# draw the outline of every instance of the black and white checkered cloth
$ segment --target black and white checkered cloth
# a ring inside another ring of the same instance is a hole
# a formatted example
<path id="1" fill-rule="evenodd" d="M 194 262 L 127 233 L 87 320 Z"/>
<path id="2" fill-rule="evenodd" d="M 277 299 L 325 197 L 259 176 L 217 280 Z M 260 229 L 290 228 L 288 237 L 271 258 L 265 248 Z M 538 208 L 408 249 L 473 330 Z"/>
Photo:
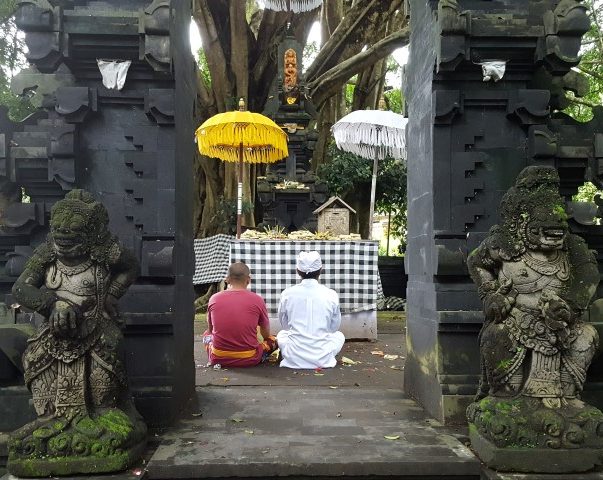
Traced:
<path id="1" fill-rule="evenodd" d="M 295 274 L 296 258 L 299 252 L 315 250 L 320 253 L 323 264 L 323 271 L 319 281 L 339 294 L 341 313 L 349 313 L 376 309 L 378 285 L 378 243 L 373 241 L 355 241 L 351 242 L 335 241 L 265 241 L 239 240 L 231 244 L 231 261 L 243 261 L 250 267 L 252 275 L 252 290 L 264 298 L 269 313 L 273 315 L 277 313 L 282 290 L 299 282 L 300 278 Z"/>
<path id="2" fill-rule="evenodd" d="M 229 260 L 231 243 L 235 240 L 235 237 L 223 234 L 194 240 L 195 262 L 195 272 L 193 278 L 193 285 L 210 283 L 222 281 L 226 276 L 230 262 Z"/>

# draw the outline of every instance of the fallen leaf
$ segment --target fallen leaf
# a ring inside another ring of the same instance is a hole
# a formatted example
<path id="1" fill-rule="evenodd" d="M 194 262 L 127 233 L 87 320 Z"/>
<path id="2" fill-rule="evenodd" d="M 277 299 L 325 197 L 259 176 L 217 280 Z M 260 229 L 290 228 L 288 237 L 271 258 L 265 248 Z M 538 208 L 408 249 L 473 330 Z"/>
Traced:
<path id="1" fill-rule="evenodd" d="M 194 417 L 199 417 L 203 415 L 203 413 L 192 413 L 191 415 Z"/>
<path id="2" fill-rule="evenodd" d="M 384 354 L 384 359 L 391 360 L 395 360 L 400 356 L 398 355 Z"/>
<path id="3" fill-rule="evenodd" d="M 380 350 L 375 350 L 377 351 L 371 351 L 370 353 L 373 355 L 384 356 L 384 352 Z"/>
<path id="4" fill-rule="evenodd" d="M 252 430 L 245 430 L 245 433 L 252 435 L 254 434 L 254 431 Z"/>
<path id="5" fill-rule="evenodd" d="M 222 377 L 221 379 L 226 382 L 227 381 L 229 381 L 229 377 Z"/>
<path id="6" fill-rule="evenodd" d="M 355 365 L 359 363 L 359 362 L 353 360 L 347 357 L 343 356 L 341 359 L 342 364 L 347 365 Z"/>
<path id="7" fill-rule="evenodd" d="M 395 435 L 391 436 L 385 435 L 384 438 L 388 440 L 396 440 L 400 439 L 400 435 Z"/>
<path id="8" fill-rule="evenodd" d="M 262 450 L 261 454 L 262 453 L 265 454 L 269 453 L 269 449 L 265 449 L 267 450 Z"/>
<path id="9" fill-rule="evenodd" d="M 324 374 L 322 373 L 316 373 L 315 371 L 314 376 L 324 376 Z"/>
<path id="10" fill-rule="evenodd" d="M 336 389 L 339 387 L 335 386 L 329 386 L 330 389 Z"/>
<path id="11" fill-rule="evenodd" d="M 403 370 L 403 367 L 395 366 L 396 365 L 391 365 L 390 368 L 396 370 Z"/>
<path id="12" fill-rule="evenodd" d="M 235 417 L 231 418 L 231 421 L 235 423 L 240 423 L 245 422 L 245 420 L 238 418 L 233 418 Z"/>

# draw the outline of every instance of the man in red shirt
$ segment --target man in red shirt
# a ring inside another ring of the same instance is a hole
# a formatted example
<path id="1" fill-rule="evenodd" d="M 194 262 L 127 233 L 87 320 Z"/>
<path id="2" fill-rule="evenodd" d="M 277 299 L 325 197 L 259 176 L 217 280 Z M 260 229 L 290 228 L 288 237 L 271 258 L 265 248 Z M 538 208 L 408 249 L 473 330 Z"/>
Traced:
<path id="1" fill-rule="evenodd" d="M 208 329 L 204 334 L 204 340 L 208 353 L 209 362 L 213 365 L 217 364 L 230 367 L 243 367 L 254 366 L 258 364 L 277 348 L 275 337 L 270 335 L 269 319 L 265 304 L 261 297 L 247 289 L 251 280 L 249 267 L 240 261 L 230 265 L 226 281 L 228 285 L 228 289 L 213 295 L 209 301 L 207 315 Z M 263 341 L 258 341 L 258 327 Z"/>

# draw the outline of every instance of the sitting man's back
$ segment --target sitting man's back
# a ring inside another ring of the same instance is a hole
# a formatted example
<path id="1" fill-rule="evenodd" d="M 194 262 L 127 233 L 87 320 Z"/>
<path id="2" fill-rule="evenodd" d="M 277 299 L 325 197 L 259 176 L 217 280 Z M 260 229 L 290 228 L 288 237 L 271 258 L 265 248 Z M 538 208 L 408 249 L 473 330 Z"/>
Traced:
<path id="1" fill-rule="evenodd" d="M 224 366 L 239 367 L 254 366 L 261 362 L 264 355 L 272 352 L 276 347 L 274 337 L 270 337 L 269 319 L 264 301 L 259 295 L 246 289 L 250 282 L 250 272 L 248 266 L 238 261 L 230 266 L 227 280 L 229 288 L 212 296 L 209 301 L 207 314 L 208 330 L 205 334 L 204 341 L 207 346 L 209 361 L 212 365 L 217 364 Z M 258 326 L 264 342 L 260 343 L 257 336 Z"/>
<path id="2" fill-rule="evenodd" d="M 338 296 L 336 292 L 317 282 L 322 269 L 322 263 L 318 252 L 300 252 L 297 262 L 297 271 L 302 279 L 301 283 L 286 289 L 282 292 L 279 308 L 279 319 L 283 329 L 278 333 L 277 338 L 282 357 L 281 366 L 291 368 L 328 368 L 336 365 L 336 356 L 343 346 L 345 339 L 343 334 L 338 331 L 341 321 L 341 316 Z"/>

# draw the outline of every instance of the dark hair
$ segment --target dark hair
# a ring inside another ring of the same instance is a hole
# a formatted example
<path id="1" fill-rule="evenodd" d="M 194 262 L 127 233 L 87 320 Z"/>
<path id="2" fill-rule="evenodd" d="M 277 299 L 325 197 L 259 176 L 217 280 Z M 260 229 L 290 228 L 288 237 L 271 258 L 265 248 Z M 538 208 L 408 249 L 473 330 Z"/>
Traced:
<path id="1" fill-rule="evenodd" d="M 322 267 L 321 268 L 315 271 L 304 273 L 306 272 L 303 272 L 298 269 L 297 272 L 303 280 L 304 279 L 318 279 L 321 273 Z"/>
<path id="2" fill-rule="evenodd" d="M 228 274 L 227 277 L 232 281 L 229 283 L 242 283 L 246 278 L 250 276 L 250 269 L 245 263 L 241 262 L 236 262 L 231 264 L 228 270 Z"/>

